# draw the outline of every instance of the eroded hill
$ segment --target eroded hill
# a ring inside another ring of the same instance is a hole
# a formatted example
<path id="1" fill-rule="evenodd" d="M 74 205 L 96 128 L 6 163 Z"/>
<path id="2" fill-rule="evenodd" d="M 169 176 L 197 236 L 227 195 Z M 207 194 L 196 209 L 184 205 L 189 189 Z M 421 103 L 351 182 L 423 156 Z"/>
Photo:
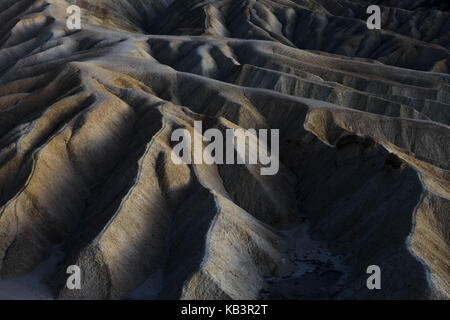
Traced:
<path id="1" fill-rule="evenodd" d="M 44 278 L 59 299 L 169 298 L 173 299 L 344 298 L 450 298 L 450 139 L 449 12 L 438 4 L 411 8 L 408 1 L 387 1 L 383 7 L 383 30 L 368 30 L 365 21 L 366 1 L 334 0 L 259 0 L 187 1 L 183 0 L 127 1 L 1 0 L 0 5 L 0 156 L 0 278 L 12 279 L 32 273 L 59 248 L 63 258 Z M 261 176 L 256 165 L 175 165 L 170 159 L 173 129 L 184 128 L 192 131 L 195 120 L 202 120 L 208 128 L 280 129 L 280 172 L 273 176 Z M 83 271 L 83 289 L 71 291 L 65 287 L 67 265 L 79 265 Z M 383 290 L 370 291 L 366 287 L 366 267 L 379 264 L 383 272 Z M 73 3 L 82 8 L 82 30 L 66 29 L 67 7 Z M 9 297 L 0 280 L 1 295 Z"/>

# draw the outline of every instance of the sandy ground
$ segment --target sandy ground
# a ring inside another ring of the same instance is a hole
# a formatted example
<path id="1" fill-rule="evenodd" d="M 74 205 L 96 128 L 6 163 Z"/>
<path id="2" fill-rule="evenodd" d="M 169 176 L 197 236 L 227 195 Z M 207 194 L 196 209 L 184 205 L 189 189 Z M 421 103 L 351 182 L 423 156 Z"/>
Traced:
<path id="1" fill-rule="evenodd" d="M 124 299 L 139 300 L 153 300 L 157 298 L 162 288 L 163 281 L 163 270 L 161 269 L 151 275 L 144 283 L 124 297 Z"/>
<path id="2" fill-rule="evenodd" d="M 347 272 L 347 268 L 344 262 L 344 257 L 335 255 L 328 250 L 326 243 L 313 240 L 308 233 L 309 223 L 306 222 L 291 228 L 284 229 L 282 232 L 285 238 L 292 247 L 289 257 L 295 266 L 294 272 L 288 276 L 279 278 L 275 277 L 267 278 L 265 287 L 261 293 L 261 299 L 329 299 L 340 290 L 345 280 Z"/>
<path id="3" fill-rule="evenodd" d="M 0 300 L 49 300 L 54 299 L 53 295 L 49 287 L 40 281 L 55 271 L 57 264 L 62 260 L 64 255 L 59 246 L 55 246 L 50 257 L 39 265 L 29 274 L 16 278 L 4 280 L 0 280 Z"/>

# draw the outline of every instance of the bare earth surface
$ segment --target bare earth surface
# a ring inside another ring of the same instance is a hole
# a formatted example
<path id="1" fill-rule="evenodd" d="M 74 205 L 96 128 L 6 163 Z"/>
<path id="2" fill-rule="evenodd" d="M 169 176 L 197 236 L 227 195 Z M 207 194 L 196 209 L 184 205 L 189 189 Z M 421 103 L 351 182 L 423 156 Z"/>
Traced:
<path id="1" fill-rule="evenodd" d="M 365 11 L 369 1 L 339 0 L 78 0 L 0 0 L 0 248 L 0 299 L 413 299 L 450 299 L 450 15 L 448 5 L 432 1 L 371 1 L 382 7 L 382 30 L 367 30 Z M 178 128 L 193 130 L 194 120 L 201 120 L 206 128 L 280 129 L 280 172 L 275 176 L 261 176 L 258 165 L 175 165 L 171 160 L 171 133 Z M 67 266 L 75 264 L 82 268 L 82 290 L 69 291 L 65 286 Z M 82 30 L 68 30 L 66 8 L 73 3 L 82 8 Z M 367 266 L 380 265 L 382 272 L 382 290 L 367 290 Z"/>

